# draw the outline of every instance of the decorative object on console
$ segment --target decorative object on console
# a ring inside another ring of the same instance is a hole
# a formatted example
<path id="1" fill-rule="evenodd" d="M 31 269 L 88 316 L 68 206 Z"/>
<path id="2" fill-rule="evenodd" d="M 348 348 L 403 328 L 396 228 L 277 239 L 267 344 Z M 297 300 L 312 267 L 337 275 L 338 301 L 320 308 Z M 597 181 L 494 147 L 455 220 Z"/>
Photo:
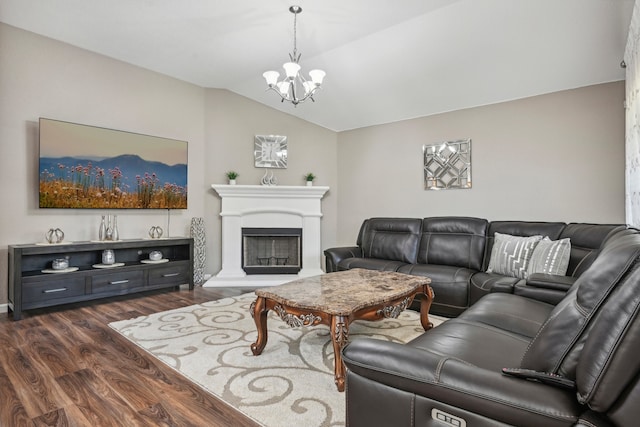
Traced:
<path id="1" fill-rule="evenodd" d="M 312 173 L 308 173 L 304 176 L 306 183 L 307 186 L 312 186 L 313 184 L 313 180 L 316 178 L 314 174 Z"/>
<path id="2" fill-rule="evenodd" d="M 289 8 L 290 12 L 294 14 L 294 22 L 293 31 L 294 35 L 293 46 L 293 52 L 289 55 L 290 61 L 282 65 L 286 75 L 282 81 L 278 81 L 280 74 L 276 71 L 266 71 L 263 75 L 268 86 L 268 90 L 272 90 L 279 94 L 281 101 L 286 101 L 290 102 L 295 106 L 309 99 L 315 102 L 313 96 L 320 87 L 326 74 L 323 70 L 317 69 L 311 70 L 309 73 L 311 80 L 306 80 L 300 72 L 300 68 L 299 62 L 301 55 L 297 53 L 297 15 L 302 12 L 302 7 L 294 5 Z M 300 95 L 300 88 L 304 89 L 304 94 Z"/>
<path id="3" fill-rule="evenodd" d="M 149 231 L 149 236 L 153 239 L 158 239 L 162 237 L 163 233 L 163 229 L 159 226 L 152 226 Z"/>
<path id="4" fill-rule="evenodd" d="M 149 260 L 156 261 L 162 260 L 163 256 L 162 252 L 158 250 L 154 250 L 149 253 Z"/>
<path id="5" fill-rule="evenodd" d="M 261 185 L 268 186 L 274 186 L 278 184 L 278 179 L 274 176 L 273 171 L 271 171 L 265 170 L 265 173 L 261 180 Z"/>
<path id="6" fill-rule="evenodd" d="M 48 119 L 39 118 L 39 208 L 125 209 L 187 209 L 187 142 L 183 141 Z"/>
<path id="7" fill-rule="evenodd" d="M 201 285 L 206 281 L 204 276 L 205 272 L 206 252 L 206 240 L 204 218 L 200 217 L 195 217 L 191 219 L 190 232 L 190 236 L 194 241 L 194 267 L 193 265 L 194 273 L 194 284 Z"/>
<path id="8" fill-rule="evenodd" d="M 110 249 L 107 249 L 102 252 L 102 264 L 107 265 L 114 264 L 115 262 L 115 255 L 114 251 Z"/>
<path id="9" fill-rule="evenodd" d="M 106 224 L 105 215 L 102 215 L 101 218 L 101 223 L 100 223 L 98 235 L 99 241 L 104 241 L 106 238 L 106 233 L 107 229 Z"/>
<path id="10" fill-rule="evenodd" d="M 288 150 L 287 136 L 273 135 L 256 135 L 254 138 L 254 153 L 255 167 L 276 168 L 287 168 Z"/>
<path id="11" fill-rule="evenodd" d="M 229 182 L 230 185 L 234 185 L 236 184 L 236 180 L 239 175 L 237 172 L 233 171 L 230 171 L 226 172 L 226 177 L 228 178 Z"/>
<path id="12" fill-rule="evenodd" d="M 69 259 L 70 258 L 67 257 L 63 258 L 57 258 L 52 261 L 52 269 L 55 270 L 63 270 L 68 268 L 69 266 Z"/>
<path id="13" fill-rule="evenodd" d="M 99 241 L 119 241 L 119 232 L 117 222 L 117 215 L 102 215 L 98 233 Z"/>
<path id="14" fill-rule="evenodd" d="M 457 189 L 466 189 L 471 188 L 471 139 L 450 141 L 430 145 L 423 145 L 424 177 L 424 185 L 426 190 Z"/>
<path id="15" fill-rule="evenodd" d="M 64 233 L 60 228 L 54 228 L 56 229 L 50 228 L 45 235 L 46 239 L 49 244 L 59 244 L 63 242 L 65 234 Z"/>

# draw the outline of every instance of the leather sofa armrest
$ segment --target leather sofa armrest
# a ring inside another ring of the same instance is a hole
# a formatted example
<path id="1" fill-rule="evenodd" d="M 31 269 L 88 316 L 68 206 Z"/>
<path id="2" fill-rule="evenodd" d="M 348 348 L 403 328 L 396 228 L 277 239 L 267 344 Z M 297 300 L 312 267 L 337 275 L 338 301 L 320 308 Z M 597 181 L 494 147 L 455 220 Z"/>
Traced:
<path id="1" fill-rule="evenodd" d="M 357 246 L 350 247 L 339 247 L 326 249 L 324 252 L 326 258 L 325 262 L 326 266 L 326 273 L 337 271 L 338 265 L 341 260 L 348 258 L 354 258 L 352 257 L 362 258 L 363 254 L 361 248 Z"/>
<path id="2" fill-rule="evenodd" d="M 418 396 L 458 408 L 501 422 L 514 425 L 522 425 L 523 420 L 527 420 L 526 425 L 573 425 L 583 410 L 575 398 L 575 391 L 555 387 L 532 381 L 505 376 L 498 370 L 494 371 L 480 368 L 458 359 L 409 346 L 385 341 L 364 338 L 353 341 L 343 349 L 343 360 L 347 368 L 347 403 L 351 393 L 361 393 L 365 396 L 369 393 L 377 393 L 388 387 L 390 400 L 398 395 L 397 390 Z M 353 375 L 363 377 L 369 381 L 354 381 L 352 385 L 348 378 Z M 389 400 L 386 408 L 401 404 Z M 373 381 L 376 390 L 367 390 Z M 367 419 L 375 419 L 373 414 L 368 414 Z"/>
<path id="3" fill-rule="evenodd" d="M 557 275 L 537 273 L 533 273 L 527 280 L 527 286 L 531 286 L 541 288 L 567 292 L 576 280 L 575 277 Z"/>
<path id="4" fill-rule="evenodd" d="M 536 273 L 530 276 L 525 283 L 519 283 L 514 288 L 514 294 L 537 300 L 555 305 L 559 303 L 565 296 L 567 292 L 576 280 L 574 277 Z"/>
<path id="5" fill-rule="evenodd" d="M 491 288 L 490 293 L 498 292 L 505 293 L 513 293 L 515 286 L 521 285 L 525 283 L 525 279 L 521 279 L 514 282 L 514 278 L 509 277 L 505 277 L 494 281 L 493 285 Z"/>

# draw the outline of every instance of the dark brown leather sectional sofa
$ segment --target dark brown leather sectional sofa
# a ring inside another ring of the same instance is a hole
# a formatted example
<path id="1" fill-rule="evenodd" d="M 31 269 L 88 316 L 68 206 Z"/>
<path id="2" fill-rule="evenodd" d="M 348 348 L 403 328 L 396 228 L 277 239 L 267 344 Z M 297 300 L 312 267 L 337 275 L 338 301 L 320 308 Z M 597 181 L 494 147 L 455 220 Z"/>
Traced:
<path id="1" fill-rule="evenodd" d="M 495 279 L 478 270 L 471 272 L 466 293 L 470 306 L 460 314 L 404 345 L 375 339 L 355 339 L 343 349 L 343 359 L 347 369 L 347 426 L 367 426 L 636 426 L 640 419 L 640 236 L 638 230 L 621 226 L 582 224 L 500 222 L 487 224 L 484 248 L 491 245 L 490 230 L 539 230 L 548 226 L 556 229 L 556 237 L 570 234 L 573 242 L 568 276 L 563 279 L 546 277 L 532 284 L 519 280 L 510 287 L 497 278 L 476 301 L 472 288 Z M 332 258 L 337 266 L 363 267 L 355 259 L 372 261 L 377 258 L 357 255 L 381 254 L 363 246 L 372 239 L 365 227 L 352 257 Z M 423 242 L 430 232 L 422 224 L 417 245 L 424 253 L 416 253 L 416 259 L 433 260 L 425 248 L 437 247 Z M 399 253 L 399 240 L 391 238 L 393 226 L 381 238 L 397 245 L 388 254 Z M 396 267 L 417 264 L 406 257 Z M 557 289 L 548 283 L 565 283 Z M 440 218 L 435 223 L 444 224 L 446 219 Z M 474 241 L 468 237 L 460 241 Z"/>
<path id="2" fill-rule="evenodd" d="M 614 229 L 625 228 L 620 225 L 550 222 L 512 221 L 489 221 L 485 219 L 470 217 L 429 217 L 424 219 L 412 218 L 371 218 L 363 222 L 357 240 L 357 246 L 326 249 L 326 272 L 339 271 L 358 268 L 392 271 L 431 277 L 436 298 L 432 306 L 432 313 L 447 316 L 457 316 L 488 293 L 498 291 L 533 297 L 554 304 L 560 301 L 573 283 L 593 262 L 604 239 Z M 571 238 L 571 253 L 566 276 L 554 276 L 535 274 L 525 280 L 493 273 L 486 273 L 496 232 L 523 237 L 538 235 L 547 236 L 553 240 Z"/>

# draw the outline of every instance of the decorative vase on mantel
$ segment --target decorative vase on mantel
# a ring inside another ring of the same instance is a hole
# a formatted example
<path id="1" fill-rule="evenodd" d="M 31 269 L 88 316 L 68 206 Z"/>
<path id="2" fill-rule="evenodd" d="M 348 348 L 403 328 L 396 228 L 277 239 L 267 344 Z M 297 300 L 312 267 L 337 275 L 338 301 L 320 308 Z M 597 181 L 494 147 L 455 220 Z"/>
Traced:
<path id="1" fill-rule="evenodd" d="M 205 275 L 206 249 L 206 242 L 204 218 L 200 217 L 194 217 L 191 219 L 190 232 L 190 237 L 192 237 L 194 241 L 194 264 L 193 268 L 194 278 L 194 284 L 201 285 L 205 282 L 204 273 Z"/>

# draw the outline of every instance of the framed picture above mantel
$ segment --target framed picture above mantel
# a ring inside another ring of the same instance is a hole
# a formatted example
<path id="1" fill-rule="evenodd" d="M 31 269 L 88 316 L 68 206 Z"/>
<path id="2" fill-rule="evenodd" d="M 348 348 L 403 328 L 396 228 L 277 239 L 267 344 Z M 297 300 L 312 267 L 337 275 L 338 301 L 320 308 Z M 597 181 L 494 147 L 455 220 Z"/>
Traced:
<path id="1" fill-rule="evenodd" d="M 260 168 L 287 168 L 287 137 L 278 135 L 256 135 L 254 139 L 254 149 L 255 167 Z"/>

